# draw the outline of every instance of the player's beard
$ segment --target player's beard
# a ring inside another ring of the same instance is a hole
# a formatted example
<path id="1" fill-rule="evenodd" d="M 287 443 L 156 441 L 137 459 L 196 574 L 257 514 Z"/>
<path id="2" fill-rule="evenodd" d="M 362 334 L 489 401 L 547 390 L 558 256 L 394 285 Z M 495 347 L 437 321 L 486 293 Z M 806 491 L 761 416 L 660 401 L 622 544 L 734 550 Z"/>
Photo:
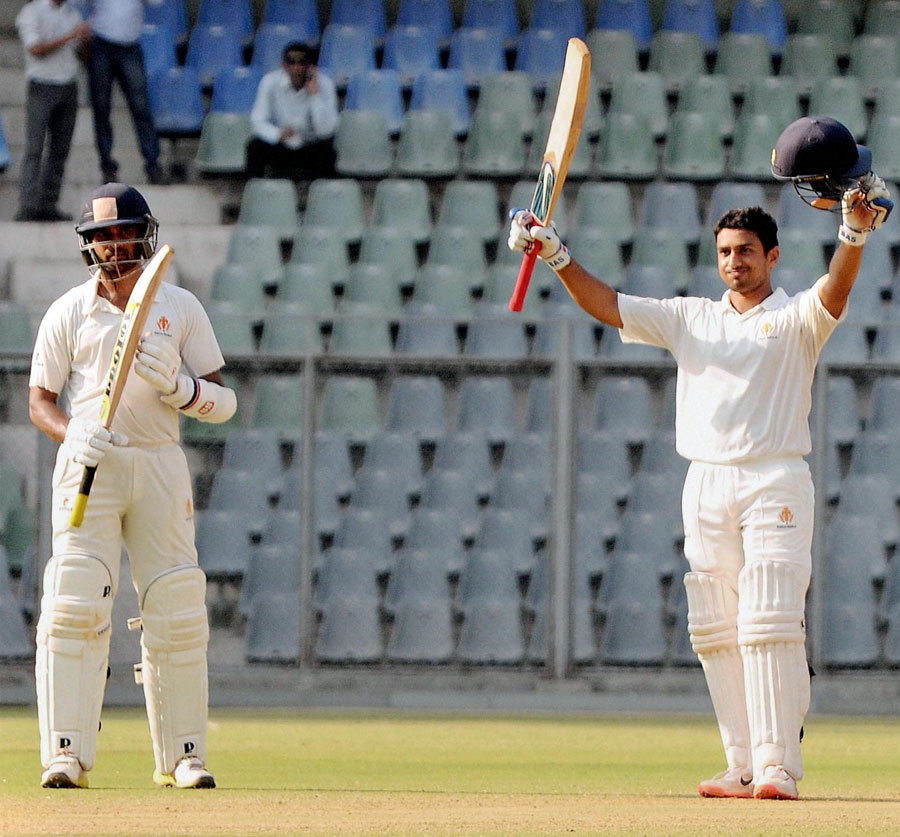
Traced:
<path id="1" fill-rule="evenodd" d="M 105 242 L 104 246 L 112 249 L 112 254 L 104 261 L 97 260 L 98 267 L 102 270 L 109 281 L 115 283 L 142 269 L 145 261 L 137 252 L 137 245 L 132 242 Z M 126 247 L 130 249 L 130 252 L 124 252 Z M 123 251 L 120 258 L 120 250 Z"/>

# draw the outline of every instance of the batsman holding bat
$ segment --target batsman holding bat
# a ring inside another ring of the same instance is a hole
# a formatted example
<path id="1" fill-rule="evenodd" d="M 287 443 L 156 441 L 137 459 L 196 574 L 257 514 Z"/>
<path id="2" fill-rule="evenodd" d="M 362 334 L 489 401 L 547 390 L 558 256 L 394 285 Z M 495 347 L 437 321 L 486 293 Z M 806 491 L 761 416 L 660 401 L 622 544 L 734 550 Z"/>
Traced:
<path id="1" fill-rule="evenodd" d="M 141 612 L 142 678 L 155 760 L 155 783 L 183 788 L 215 788 L 214 777 L 205 767 L 208 690 L 206 652 L 208 636 L 204 572 L 199 568 L 194 541 L 192 488 L 186 460 L 179 443 L 179 413 L 202 421 L 224 422 L 236 412 L 236 394 L 224 385 L 219 369 L 225 364 L 209 320 L 194 294 L 167 283 L 159 287 L 130 371 L 126 365 L 119 374 L 123 388 L 110 429 L 97 421 L 124 312 L 145 265 L 156 249 L 158 224 L 142 195 L 131 186 L 112 182 L 90 193 L 75 231 L 91 277 L 51 304 L 40 326 L 32 359 L 29 404 L 31 422 L 60 444 L 53 476 L 52 513 L 52 555 L 46 567 L 37 636 L 36 678 L 44 788 L 87 787 L 87 773 L 93 766 L 107 671 L 113 600 L 118 587 L 122 544 L 128 549 Z M 98 468 L 82 525 L 74 527 L 69 519 L 85 466 Z"/>
<path id="2" fill-rule="evenodd" d="M 572 259 L 552 225 L 531 227 L 529 213 L 520 211 L 513 216 L 508 246 L 523 251 L 534 239 L 540 243 L 539 255 L 557 274 L 575 301 L 598 320 L 619 329 L 622 340 L 667 348 L 677 360 L 676 449 L 691 462 L 683 488 L 684 549 L 691 569 L 685 575 L 691 643 L 702 664 L 725 749 L 727 770 L 698 785 L 701 796 L 798 799 L 797 783 L 802 777 L 801 732 L 810 697 L 810 675 L 805 652 L 805 596 L 810 581 L 814 502 L 812 480 L 804 456 L 812 450 L 808 419 L 815 366 L 822 347 L 845 314 L 867 235 L 881 227 L 892 207 L 884 181 L 871 170 L 871 156 L 838 121 L 823 117 L 806 117 L 789 125 L 777 141 L 771 161 L 774 175 L 792 182 L 814 207 L 842 211 L 839 241 L 827 272 L 808 289 L 791 297 L 771 283 L 779 255 L 776 222 L 760 207 L 732 209 L 715 226 L 718 268 L 726 289 L 720 300 L 695 298 L 649 299 L 617 293 Z"/>

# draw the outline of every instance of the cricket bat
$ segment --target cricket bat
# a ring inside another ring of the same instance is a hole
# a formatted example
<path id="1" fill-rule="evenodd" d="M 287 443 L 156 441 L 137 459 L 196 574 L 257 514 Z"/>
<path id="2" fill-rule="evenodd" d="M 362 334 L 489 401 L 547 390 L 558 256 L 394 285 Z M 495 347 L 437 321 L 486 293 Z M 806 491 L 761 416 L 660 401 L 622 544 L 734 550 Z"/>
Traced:
<path id="1" fill-rule="evenodd" d="M 104 428 L 110 429 L 130 371 L 138 343 L 157 292 L 174 255 L 172 248 L 165 244 L 146 265 L 132 291 L 123 313 L 107 375 L 101 405 L 99 420 Z M 97 467 L 85 466 L 80 487 L 70 518 L 70 525 L 77 528 L 82 524 L 87 503 Z"/>
<path id="2" fill-rule="evenodd" d="M 588 100 L 591 62 L 588 48 L 580 38 L 569 38 L 561 82 L 537 183 L 530 208 L 538 224 L 544 226 L 548 224 L 563 187 L 579 138 Z M 539 245 L 533 244 L 525 253 L 514 290 L 508 306 L 511 311 L 521 311 L 537 257 Z"/>

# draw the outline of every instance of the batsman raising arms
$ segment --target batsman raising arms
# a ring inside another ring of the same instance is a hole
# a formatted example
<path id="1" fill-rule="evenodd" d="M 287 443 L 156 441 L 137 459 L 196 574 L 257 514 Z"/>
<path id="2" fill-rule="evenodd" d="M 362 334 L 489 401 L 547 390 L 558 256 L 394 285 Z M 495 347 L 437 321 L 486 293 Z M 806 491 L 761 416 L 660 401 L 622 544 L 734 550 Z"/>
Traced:
<path id="1" fill-rule="evenodd" d="M 205 767 L 208 697 L 206 652 L 208 637 L 204 572 L 199 568 L 194 540 L 192 487 L 186 459 L 179 443 L 179 413 L 205 422 L 224 422 L 237 410 L 235 392 L 224 386 L 220 371 L 224 361 L 208 317 L 193 293 L 167 283 L 158 286 L 131 369 L 125 364 L 118 375 L 124 385 L 110 428 L 98 421 L 120 326 L 129 298 L 156 246 L 158 224 L 142 195 L 132 187 L 112 182 L 93 191 L 85 203 L 76 232 L 91 278 L 64 294 L 49 307 L 40 326 L 32 359 L 29 404 L 31 422 L 60 445 L 52 480 L 52 555 L 46 567 L 37 633 L 36 679 L 44 788 L 87 787 L 87 773 L 93 766 L 107 671 L 113 600 L 118 587 L 122 544 L 127 548 L 141 611 L 142 678 L 155 760 L 156 784 L 188 788 L 215 788 L 213 776 Z M 81 526 L 72 524 L 71 514 L 85 467 L 98 469 Z"/>
<path id="2" fill-rule="evenodd" d="M 576 302 L 599 321 L 619 329 L 622 340 L 667 348 L 677 360 L 676 407 L 676 449 L 690 461 L 682 496 L 686 556 L 691 570 L 685 574 L 691 643 L 701 662 L 724 745 L 728 769 L 698 786 L 701 796 L 797 799 L 797 781 L 804 776 L 799 739 L 810 696 L 810 679 L 805 650 L 805 596 L 810 581 L 814 502 L 812 480 L 804 456 L 812 450 L 808 419 L 815 366 L 822 347 L 846 313 L 848 297 L 859 270 L 866 236 L 881 226 L 892 206 L 883 180 L 871 171 L 871 155 L 840 122 L 824 117 L 806 117 L 788 126 L 777 142 L 772 161 L 774 176 L 794 181 L 799 193 L 810 189 L 812 206 L 842 210 L 839 241 L 827 272 L 808 289 L 791 297 L 771 283 L 779 255 L 776 222 L 760 207 L 733 209 L 718 220 L 715 230 L 718 269 L 726 289 L 720 300 L 695 298 L 649 299 L 618 293 L 572 259 L 552 226 L 532 226 L 528 211 L 514 213 L 508 243 L 513 250 L 523 250 L 534 240 L 540 243 L 539 255 L 556 273 Z"/>

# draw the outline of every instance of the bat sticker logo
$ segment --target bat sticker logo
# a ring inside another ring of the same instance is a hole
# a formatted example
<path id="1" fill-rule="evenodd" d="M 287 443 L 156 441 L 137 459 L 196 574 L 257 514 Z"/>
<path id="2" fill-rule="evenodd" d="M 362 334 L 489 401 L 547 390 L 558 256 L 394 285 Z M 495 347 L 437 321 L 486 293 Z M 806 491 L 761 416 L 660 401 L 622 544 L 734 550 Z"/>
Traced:
<path id="1" fill-rule="evenodd" d="M 543 223 L 547 220 L 549 215 L 550 203 L 556 180 L 556 173 L 550 162 L 545 161 L 541 170 L 532 201 L 531 210 L 537 219 Z"/>

